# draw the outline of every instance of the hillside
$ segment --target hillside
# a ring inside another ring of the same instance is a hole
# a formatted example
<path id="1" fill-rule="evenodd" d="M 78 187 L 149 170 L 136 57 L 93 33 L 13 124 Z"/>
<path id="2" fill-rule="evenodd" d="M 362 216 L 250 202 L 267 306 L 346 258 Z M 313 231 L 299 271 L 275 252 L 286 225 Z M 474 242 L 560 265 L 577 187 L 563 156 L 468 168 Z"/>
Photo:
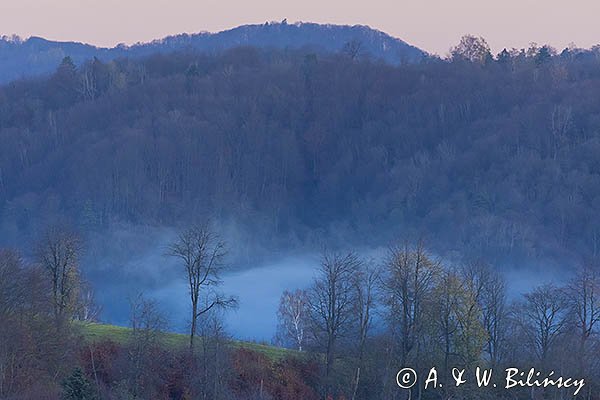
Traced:
<path id="1" fill-rule="evenodd" d="M 0 39 L 0 83 L 8 82 L 15 79 L 47 74 L 55 70 L 65 56 L 70 56 L 78 66 L 95 57 L 103 61 L 107 61 L 123 57 L 139 57 L 157 53 L 165 53 L 184 50 L 192 50 L 213 53 L 240 46 L 251 46 L 264 48 L 285 49 L 309 48 L 316 52 L 338 52 L 349 46 L 360 55 L 373 57 L 394 64 L 419 61 L 426 56 L 424 52 L 400 40 L 366 26 L 323 25 L 311 23 L 288 24 L 283 22 L 257 25 L 246 25 L 216 33 L 183 34 L 168 37 L 148 43 L 141 43 L 130 46 L 120 45 L 113 48 L 101 48 L 81 43 L 52 41 L 37 37 L 26 39 L 4 37 Z"/>
<path id="2" fill-rule="evenodd" d="M 357 56 L 353 50 L 332 53 L 241 47 L 210 54 L 191 50 L 104 62 L 96 58 L 77 67 L 68 56 L 49 77 L 15 81 L 0 87 L 0 250 L 0 323 L 1 360 L 8 374 L 0 374 L 0 398 L 30 399 L 275 399 L 279 400 L 417 398 L 421 386 L 398 388 L 398 368 L 407 366 L 421 372 L 440 365 L 440 376 L 449 377 L 455 366 L 489 366 L 501 371 L 510 366 L 575 372 L 580 390 L 585 386 L 589 400 L 599 393 L 597 296 L 600 280 L 596 272 L 600 246 L 600 51 L 568 49 L 558 54 L 544 47 L 491 55 L 477 38 L 465 37 L 449 59 L 392 65 Z M 422 398 L 525 398 L 532 393 L 528 386 L 501 394 L 500 387 L 452 386 L 444 382 L 444 392 L 425 392 Z M 237 341 L 254 336 L 257 325 L 279 345 L 305 349 L 306 357 L 288 357 L 289 351 Z M 98 313 L 109 324 L 135 326 L 133 330 L 112 325 L 84 325 L 83 332 L 72 321 L 95 320 Z M 188 326 L 193 347 L 185 349 L 185 336 L 165 332 L 167 326 L 183 333 Z M 551 398 L 565 391 L 548 388 Z"/>
<path id="3" fill-rule="evenodd" d="M 123 327 L 104 324 L 92 323 L 82 323 L 80 328 L 85 339 L 91 343 L 100 343 L 106 341 L 111 341 L 121 345 L 126 344 L 130 341 L 132 333 L 131 329 Z M 296 355 L 301 354 L 292 350 L 256 343 L 231 340 L 229 343 L 233 349 L 247 349 L 262 354 L 275 361 Z M 161 340 L 165 345 L 173 349 L 186 349 L 189 344 L 189 336 L 182 334 L 166 332 L 162 335 Z"/>
<path id="4" fill-rule="evenodd" d="M 118 223 L 171 226 L 205 214 L 234 220 L 250 234 L 247 240 L 273 248 L 303 244 L 359 242 L 363 246 L 382 245 L 397 237 L 424 235 L 440 254 L 465 254 L 498 262 L 524 263 L 543 260 L 574 263 L 599 254 L 600 141 L 599 62 L 592 52 L 571 58 L 556 56 L 540 65 L 533 57 L 520 56 L 483 65 L 461 61 L 438 61 L 417 65 L 394 66 L 354 60 L 347 55 L 319 56 L 302 52 L 263 51 L 245 48 L 214 56 L 192 54 L 158 55 L 136 62 L 128 60 L 107 64 L 96 61 L 78 69 L 66 62 L 50 79 L 18 82 L 0 89 L 0 230 L 4 243 L 25 243 L 46 222 L 63 215 L 74 221 L 85 231 L 103 231 Z"/>

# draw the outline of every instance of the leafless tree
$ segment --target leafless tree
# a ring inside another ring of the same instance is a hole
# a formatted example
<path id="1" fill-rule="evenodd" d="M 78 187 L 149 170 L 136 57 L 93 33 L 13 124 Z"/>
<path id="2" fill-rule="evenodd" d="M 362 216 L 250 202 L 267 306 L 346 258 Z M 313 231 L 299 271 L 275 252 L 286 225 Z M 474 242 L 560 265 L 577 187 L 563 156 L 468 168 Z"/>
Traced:
<path id="1" fill-rule="evenodd" d="M 37 246 L 37 260 L 46 272 L 51 284 L 51 298 L 55 319 L 58 325 L 62 324 L 65 320 L 72 317 L 78 301 L 80 276 L 79 271 L 79 260 L 81 249 L 81 242 L 79 236 L 67 228 L 60 226 L 53 226 L 46 230 Z"/>
<path id="2" fill-rule="evenodd" d="M 406 366 L 410 354 L 416 348 L 423 322 L 425 301 L 441 271 L 441 264 L 428 255 L 421 241 L 412 249 L 408 244 L 390 248 L 383 281 L 383 291 L 388 309 L 390 323 L 399 330 L 401 342 L 401 363 Z"/>
<path id="3" fill-rule="evenodd" d="M 355 291 L 355 300 L 354 307 L 356 314 L 358 329 L 358 341 L 357 345 L 358 351 L 358 358 L 353 383 L 352 400 L 356 399 L 361 377 L 361 371 L 363 367 L 368 336 L 372 325 L 372 319 L 374 308 L 376 304 L 376 291 L 380 278 L 380 269 L 372 262 L 364 263 L 364 268 L 356 271 L 353 278 L 353 283 Z"/>
<path id="4" fill-rule="evenodd" d="M 233 394 L 229 393 L 228 383 L 230 367 L 231 349 L 229 345 L 231 337 L 226 334 L 221 311 L 217 309 L 212 309 L 199 323 L 198 329 L 200 337 L 202 338 L 200 351 L 193 355 L 195 362 L 199 363 L 199 368 L 192 379 L 194 389 L 197 393 L 197 399 L 231 399 Z"/>
<path id="5" fill-rule="evenodd" d="M 80 284 L 79 299 L 75 312 L 75 319 L 86 322 L 97 322 L 100 316 L 101 311 L 101 307 L 96 303 L 94 291 L 92 287 L 87 282 L 83 282 Z"/>
<path id="6" fill-rule="evenodd" d="M 443 359 L 443 373 L 447 374 L 449 369 L 450 357 L 456 355 L 455 344 L 455 337 L 459 331 L 459 323 L 458 312 L 462 288 L 462 283 L 455 271 L 444 270 L 440 277 L 438 278 L 438 282 L 432 292 L 431 300 L 428 304 L 428 313 L 432 316 L 435 332 L 434 336 L 442 349 Z"/>
<path id="7" fill-rule="evenodd" d="M 568 304 L 571 314 L 575 321 L 579 337 L 580 345 L 578 356 L 580 361 L 580 368 L 584 369 L 589 352 L 587 351 L 588 341 L 593 334 L 597 331 L 597 326 L 600 322 L 600 277 L 598 273 L 590 264 L 586 263 L 579 270 L 576 275 L 567 286 L 566 290 L 568 295 L 567 297 Z"/>
<path id="8" fill-rule="evenodd" d="M 482 294 L 480 298 L 483 320 L 483 325 L 487 333 L 487 337 L 486 350 L 490 358 L 493 367 L 495 367 L 501 360 L 506 342 L 507 305 L 506 292 L 506 281 L 497 271 L 493 271 L 489 266 L 484 266 L 488 272 L 487 278 L 484 283 Z"/>
<path id="9" fill-rule="evenodd" d="M 18 384 L 19 378 L 17 365 L 23 361 L 18 353 L 26 353 L 23 348 L 19 349 L 19 342 L 18 337 L 20 330 L 16 319 L 16 315 L 21 312 L 21 306 L 26 297 L 27 289 L 24 284 L 21 263 L 23 262 L 16 252 L 3 250 L 0 253 L 0 321 L 3 321 L 0 325 L 0 399 L 13 392 Z"/>
<path id="10" fill-rule="evenodd" d="M 163 340 L 163 336 L 167 326 L 165 319 L 158 309 L 156 303 L 152 300 L 145 298 L 143 294 L 140 294 L 130 301 L 130 313 L 131 335 L 130 342 L 128 346 L 128 359 L 127 372 L 129 379 L 129 388 L 130 394 L 136 398 L 147 398 L 153 395 L 147 391 L 152 387 L 151 383 L 159 367 L 160 360 L 157 360 Z"/>
<path id="11" fill-rule="evenodd" d="M 152 300 L 145 298 L 143 294 L 140 294 L 130 301 L 130 305 L 131 313 L 130 318 L 133 340 L 137 342 L 142 342 L 147 345 L 156 343 L 164 332 L 166 328 L 166 320 L 158 310 L 156 303 Z"/>
<path id="12" fill-rule="evenodd" d="M 348 332 L 354 321 L 355 290 L 353 277 L 360 266 L 360 262 L 357 256 L 351 252 L 344 255 L 324 252 L 318 276 L 315 280 L 312 287 L 309 291 L 309 306 L 314 337 L 319 347 L 323 348 L 325 353 L 325 391 L 329 392 L 329 386 L 336 353 L 336 347 L 338 340 Z"/>
<path id="13" fill-rule="evenodd" d="M 177 240 L 169 246 L 168 255 L 178 258 L 183 265 L 188 286 L 192 309 L 190 335 L 190 348 L 193 352 L 194 340 L 198 323 L 198 318 L 215 307 L 234 307 L 238 301 L 232 297 L 226 297 L 213 290 L 221 284 L 221 273 L 225 266 L 224 259 L 226 254 L 225 244 L 210 228 L 207 224 L 200 224 L 187 229 L 180 233 Z"/>
<path id="14" fill-rule="evenodd" d="M 391 335 L 394 337 L 393 347 L 386 354 L 386 366 L 397 364 L 419 368 L 422 341 L 426 336 L 424 331 L 427 324 L 427 303 L 441 273 L 441 265 L 439 261 L 435 260 L 426 252 L 423 242 L 419 241 L 416 245 L 411 246 L 407 243 L 390 247 L 382 272 L 382 285 L 381 290 L 383 303 L 386 307 L 386 316 Z M 406 390 L 404 394 L 409 399 L 416 388 Z M 386 374 L 392 373 L 388 368 Z"/>
<path id="15" fill-rule="evenodd" d="M 538 287 L 530 293 L 525 294 L 525 299 L 522 311 L 522 322 L 525 332 L 531 343 L 540 362 L 544 366 L 555 343 L 564 330 L 566 319 L 565 320 L 566 304 L 564 298 L 564 293 L 558 288 L 551 284 L 547 284 Z"/>
<path id="16" fill-rule="evenodd" d="M 44 269 L 34 265 L 26 265 L 18 254 L 11 250 L 0 250 L 0 398 L 41 398 L 37 396 L 29 396 L 30 391 L 34 389 L 37 382 L 48 381 L 64 372 L 71 361 L 73 341 L 69 331 L 65 330 L 58 334 L 54 328 L 54 317 L 49 295 L 49 283 Z"/>
<path id="17" fill-rule="evenodd" d="M 295 348 L 299 351 L 303 351 L 303 346 L 306 339 L 306 333 L 308 314 L 308 300 L 307 291 L 298 289 L 293 292 L 286 290 L 282 294 L 278 311 L 278 337 L 283 342 L 292 342 Z"/>

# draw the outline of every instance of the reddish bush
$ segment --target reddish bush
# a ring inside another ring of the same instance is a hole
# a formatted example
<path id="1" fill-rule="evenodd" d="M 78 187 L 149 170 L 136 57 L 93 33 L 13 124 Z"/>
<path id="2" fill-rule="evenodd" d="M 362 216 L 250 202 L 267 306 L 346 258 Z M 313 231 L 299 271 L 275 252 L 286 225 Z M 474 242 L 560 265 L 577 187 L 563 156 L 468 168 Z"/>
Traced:
<path id="1" fill-rule="evenodd" d="M 86 374 L 99 382 L 108 385 L 117 380 L 115 374 L 115 364 L 122 350 L 120 345 L 112 341 L 107 340 L 102 342 L 92 343 L 80 349 L 81 354 L 80 358 Z"/>
<path id="2" fill-rule="evenodd" d="M 235 379 L 232 385 L 235 393 L 246 396 L 261 392 L 268 395 L 277 400 L 318 400 L 318 395 L 310 384 L 317 381 L 316 368 L 312 363 L 306 362 L 293 358 L 285 359 L 278 362 L 274 362 L 263 354 L 247 349 L 240 349 L 233 354 L 233 366 L 235 370 Z"/>

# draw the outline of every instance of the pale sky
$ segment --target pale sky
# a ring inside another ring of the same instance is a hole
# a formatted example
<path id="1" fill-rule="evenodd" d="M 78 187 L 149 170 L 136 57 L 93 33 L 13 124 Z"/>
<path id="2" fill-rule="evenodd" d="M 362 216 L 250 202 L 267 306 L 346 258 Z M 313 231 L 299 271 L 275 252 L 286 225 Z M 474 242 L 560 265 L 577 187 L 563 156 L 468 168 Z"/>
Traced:
<path id="1" fill-rule="evenodd" d="M 443 55 L 466 33 L 480 35 L 486 38 L 495 53 L 505 47 L 527 47 L 530 42 L 549 44 L 561 49 L 572 42 L 581 47 L 589 47 L 600 42 L 600 0 L 371 0 L 367 1 L 319 0 L 290 1 L 286 0 L 0 0 L 0 35 L 17 34 L 22 37 L 41 36 L 49 39 L 79 41 L 102 46 L 113 46 L 118 43 L 130 44 L 184 32 L 218 31 L 244 24 L 287 19 L 291 23 L 297 21 L 344 24 L 365 24 L 402 39 L 427 51 Z"/>

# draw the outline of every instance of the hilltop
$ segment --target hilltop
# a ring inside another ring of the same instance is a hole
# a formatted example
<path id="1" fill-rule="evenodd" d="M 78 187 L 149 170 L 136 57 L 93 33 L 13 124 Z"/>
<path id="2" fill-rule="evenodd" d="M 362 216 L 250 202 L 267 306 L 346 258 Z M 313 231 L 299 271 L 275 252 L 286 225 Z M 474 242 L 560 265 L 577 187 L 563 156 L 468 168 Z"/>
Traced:
<path id="1" fill-rule="evenodd" d="M 0 83 L 8 82 L 15 79 L 48 74 L 55 70 L 65 56 L 70 56 L 77 66 L 95 57 L 103 61 L 126 57 L 134 58 L 159 53 L 166 53 L 185 50 L 214 53 L 240 46 L 280 49 L 309 49 L 315 52 L 338 52 L 345 50 L 393 64 L 418 61 L 427 56 L 423 51 L 398 39 L 364 25 L 347 26 L 343 25 L 325 25 L 313 23 L 300 23 L 289 24 L 285 21 L 280 23 L 269 22 L 264 24 L 246 25 L 216 33 L 203 32 L 194 34 L 181 34 L 167 37 L 147 43 L 139 43 L 131 46 L 119 45 L 112 48 L 103 48 L 84 43 L 51 41 L 38 37 L 23 39 L 16 37 L 4 37 L 0 39 Z"/>

